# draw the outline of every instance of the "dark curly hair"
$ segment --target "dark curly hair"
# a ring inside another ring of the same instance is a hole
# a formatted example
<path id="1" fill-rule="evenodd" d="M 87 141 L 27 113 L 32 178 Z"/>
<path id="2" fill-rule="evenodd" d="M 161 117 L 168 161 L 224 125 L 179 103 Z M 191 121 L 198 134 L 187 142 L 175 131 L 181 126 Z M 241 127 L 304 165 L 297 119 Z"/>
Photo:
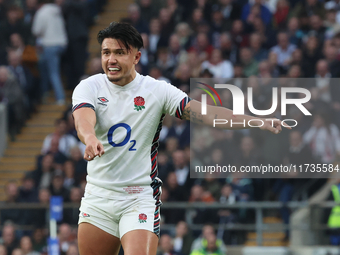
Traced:
<path id="1" fill-rule="evenodd" d="M 136 48 L 139 50 L 143 47 L 143 41 L 141 36 L 139 32 L 131 25 L 127 23 L 112 22 L 108 27 L 98 32 L 97 39 L 100 45 L 101 45 L 105 38 L 112 38 L 118 40 L 123 43 L 123 44 L 129 52 L 131 49 L 131 47 Z"/>

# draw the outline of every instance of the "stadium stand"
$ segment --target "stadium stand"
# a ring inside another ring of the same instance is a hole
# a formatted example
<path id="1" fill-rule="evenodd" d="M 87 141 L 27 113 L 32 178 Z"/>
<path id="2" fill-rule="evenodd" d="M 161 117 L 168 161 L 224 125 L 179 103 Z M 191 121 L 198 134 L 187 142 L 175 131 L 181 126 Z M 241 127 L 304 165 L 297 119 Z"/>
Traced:
<path id="1" fill-rule="evenodd" d="M 297 0 L 241 0 L 161 0 L 83 0 L 80 12 L 71 12 L 67 4 L 75 4 L 77 0 L 55 0 L 62 10 L 70 46 L 61 57 L 61 76 L 66 94 L 66 103 L 56 101 L 53 92 L 44 93 L 39 84 L 41 76 L 40 47 L 31 32 L 34 16 L 41 1 L 29 0 L 0 0 L 0 101 L 8 105 L 8 146 L 0 160 L 0 223 L 1 227 L 0 250 L 4 248 L 12 255 L 16 247 L 31 253 L 30 248 L 19 247 L 20 238 L 29 243 L 26 234 L 31 237 L 34 251 L 46 254 L 47 221 L 46 212 L 51 195 L 60 195 L 73 205 L 64 209 L 64 220 L 59 225 L 62 254 L 77 254 L 76 241 L 77 208 L 85 186 L 86 163 L 82 158 L 83 147 L 77 139 L 70 110 L 70 95 L 78 80 L 101 71 L 99 46 L 96 39 L 98 31 L 113 21 L 131 22 L 142 34 L 145 46 L 142 50 L 143 56 L 137 69 L 140 73 L 170 82 L 190 94 L 190 77 L 212 78 L 231 77 L 243 90 L 247 85 L 244 78 L 254 87 L 255 106 L 266 108 L 271 96 L 265 84 L 257 83 L 258 78 L 323 78 L 317 82 L 306 84 L 313 94 L 309 107 L 320 111 L 313 111 L 313 119 L 305 119 L 292 110 L 289 114 L 300 119 L 302 124 L 292 132 L 284 132 L 276 137 L 251 131 L 203 132 L 201 139 L 213 143 L 209 136 L 213 135 L 230 148 L 224 156 L 218 148 L 208 158 L 203 151 L 194 151 L 196 161 L 203 160 L 207 163 L 225 163 L 255 165 L 264 163 L 283 164 L 290 162 L 297 164 L 308 162 L 333 163 L 339 161 L 340 95 L 338 83 L 326 82 L 330 78 L 339 78 L 340 58 L 340 6 L 338 1 Z M 190 179 L 189 174 L 189 124 L 167 117 L 160 137 L 161 144 L 158 159 L 160 176 L 164 181 L 162 199 L 164 205 L 162 212 L 163 236 L 160 243 L 159 255 L 170 252 L 185 255 L 207 248 L 208 240 L 224 254 L 239 254 L 288 254 L 288 248 L 243 249 L 232 246 L 252 246 L 326 245 L 331 243 L 327 229 L 313 229 L 311 222 L 326 224 L 329 211 L 314 215 L 311 207 L 303 208 L 303 202 L 321 203 L 329 197 L 331 184 L 326 180 L 286 179 L 210 178 Z M 326 254 L 327 248 L 301 250 L 290 246 L 292 254 Z M 183 202 L 186 206 L 171 208 L 166 204 Z M 206 238 L 205 230 L 211 224 L 212 239 Z M 27 202 L 40 205 L 39 209 L 25 208 Z M 231 209 L 217 209 L 209 205 L 229 205 Z M 308 229 L 293 229 L 300 223 L 307 225 Z M 254 204 L 252 208 L 244 209 L 241 203 Z M 88 63 L 79 70 L 79 61 Z M 283 230 L 285 226 L 291 226 L 293 232 Z M 291 207 L 286 206 L 292 201 L 299 204 Z M 72 73 L 78 75 L 75 83 Z M 335 254 L 336 250 L 329 249 L 330 254 Z M 78 44 L 80 52 L 73 49 Z M 315 134 L 317 128 L 324 131 Z"/>

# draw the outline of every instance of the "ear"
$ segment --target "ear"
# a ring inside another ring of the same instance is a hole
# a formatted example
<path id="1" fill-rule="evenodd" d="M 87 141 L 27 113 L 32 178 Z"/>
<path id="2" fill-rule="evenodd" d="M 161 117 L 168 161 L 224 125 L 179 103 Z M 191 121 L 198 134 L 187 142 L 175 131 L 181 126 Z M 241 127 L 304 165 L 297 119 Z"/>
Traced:
<path id="1" fill-rule="evenodd" d="M 139 51 L 138 50 L 135 56 L 134 64 L 137 65 L 141 57 L 141 52 Z"/>

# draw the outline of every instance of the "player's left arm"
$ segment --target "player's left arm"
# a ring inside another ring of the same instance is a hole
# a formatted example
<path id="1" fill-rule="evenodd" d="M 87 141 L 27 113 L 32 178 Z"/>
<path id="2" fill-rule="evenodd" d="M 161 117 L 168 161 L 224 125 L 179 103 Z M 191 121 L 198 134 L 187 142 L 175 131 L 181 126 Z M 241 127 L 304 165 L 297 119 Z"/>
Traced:
<path id="1" fill-rule="evenodd" d="M 247 115 L 233 115 L 232 110 L 222 107 L 207 105 L 207 114 L 202 116 L 201 111 L 201 103 L 195 100 L 191 100 L 191 101 L 187 103 L 184 109 L 182 114 L 181 119 L 185 120 L 189 120 L 195 123 L 202 124 L 210 126 L 214 126 L 214 121 L 218 119 L 222 120 L 226 120 L 224 124 L 215 125 L 217 128 L 226 129 L 237 129 L 254 128 L 254 126 L 249 126 L 248 123 L 249 120 L 253 120 L 255 119 L 262 120 L 264 124 L 259 128 L 262 130 L 267 130 L 275 134 L 279 134 L 282 130 L 281 125 L 282 121 L 278 119 L 272 118 L 260 118 Z M 261 123 L 259 120 L 258 124 L 254 122 L 252 125 L 260 125 Z M 289 126 L 285 128 L 291 129 Z"/>

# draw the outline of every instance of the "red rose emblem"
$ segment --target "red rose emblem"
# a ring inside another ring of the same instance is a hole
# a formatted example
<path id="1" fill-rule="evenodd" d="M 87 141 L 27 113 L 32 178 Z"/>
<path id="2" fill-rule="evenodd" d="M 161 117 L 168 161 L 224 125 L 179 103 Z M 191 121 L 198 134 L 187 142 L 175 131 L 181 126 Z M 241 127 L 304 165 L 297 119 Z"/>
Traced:
<path id="1" fill-rule="evenodd" d="M 137 96 L 139 97 L 134 98 L 134 102 L 136 106 L 144 106 L 145 102 L 143 97 Z"/>
<path id="2" fill-rule="evenodd" d="M 134 108 L 135 106 L 134 110 L 141 111 L 139 110 L 145 109 L 145 105 L 144 107 L 145 102 L 143 97 L 137 96 L 139 97 L 135 97 L 134 100 Z"/>
<path id="3" fill-rule="evenodd" d="M 147 215 L 142 213 L 140 214 L 139 215 L 139 222 L 142 223 L 146 222 L 147 218 Z"/>

